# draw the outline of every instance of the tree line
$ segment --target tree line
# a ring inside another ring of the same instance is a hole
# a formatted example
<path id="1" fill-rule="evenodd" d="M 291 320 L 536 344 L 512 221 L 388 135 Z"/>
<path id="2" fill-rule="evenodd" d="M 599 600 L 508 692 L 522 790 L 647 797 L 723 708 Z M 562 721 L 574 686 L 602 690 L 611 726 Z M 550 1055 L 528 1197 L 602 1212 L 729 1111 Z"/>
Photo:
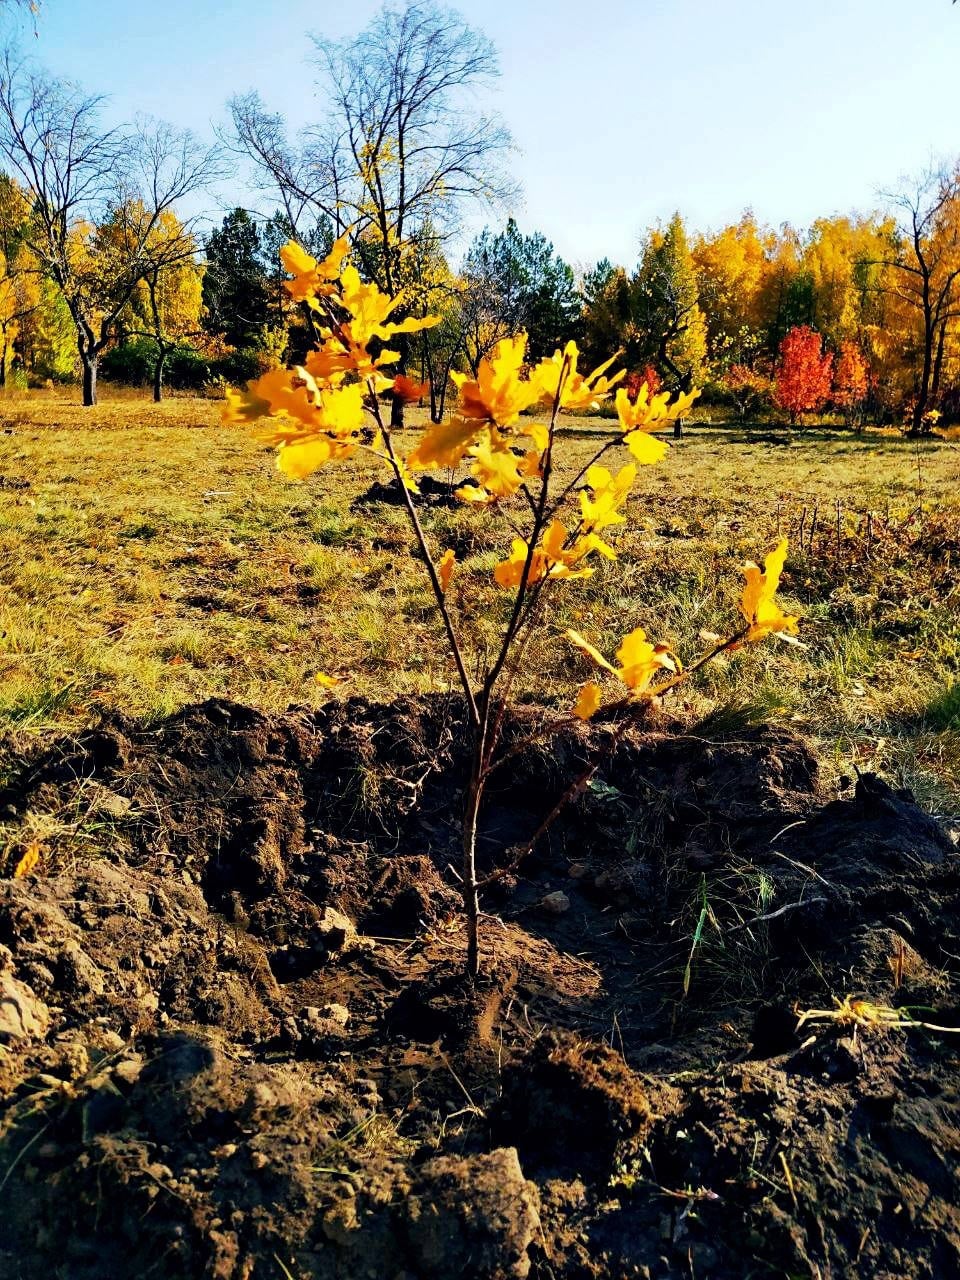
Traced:
<path id="1" fill-rule="evenodd" d="M 539 231 L 524 232 L 512 218 L 485 229 L 458 255 L 465 210 L 483 201 L 502 219 L 517 193 L 508 175 L 511 140 L 503 121 L 477 107 L 498 73 L 496 52 L 483 34 L 432 0 L 412 0 L 403 7 L 386 6 L 358 36 L 338 42 L 314 40 L 314 68 L 326 114 L 296 133 L 252 91 L 229 103 L 230 123 L 213 146 L 154 120 L 107 128 L 101 101 L 7 53 L 0 70 L 0 266 L 0 382 L 79 378 L 84 404 L 95 404 L 98 374 L 150 385 L 159 399 L 165 382 L 195 389 L 211 381 L 244 382 L 277 362 L 296 363 L 313 341 L 313 316 L 288 297 L 280 249 L 291 238 L 319 258 L 346 232 L 360 273 L 401 304 L 398 315 L 441 315 L 441 325 L 399 338 L 399 370 L 421 379 L 435 421 L 444 415 L 451 371 L 473 370 L 501 337 L 525 329 L 532 361 L 572 339 L 594 360 L 620 349 L 632 387 L 686 391 L 695 385 L 744 416 L 777 408 L 795 419 L 829 405 L 857 424 L 867 413 L 923 432 L 941 415 L 960 418 L 960 173 L 944 165 L 889 194 L 878 213 L 820 218 L 806 231 L 762 226 L 750 212 L 720 231 L 691 233 L 680 215 L 645 231 L 635 264 L 603 262 L 576 273 Z M 239 162 L 274 213 L 264 218 L 238 206 L 208 235 L 183 210 Z"/>

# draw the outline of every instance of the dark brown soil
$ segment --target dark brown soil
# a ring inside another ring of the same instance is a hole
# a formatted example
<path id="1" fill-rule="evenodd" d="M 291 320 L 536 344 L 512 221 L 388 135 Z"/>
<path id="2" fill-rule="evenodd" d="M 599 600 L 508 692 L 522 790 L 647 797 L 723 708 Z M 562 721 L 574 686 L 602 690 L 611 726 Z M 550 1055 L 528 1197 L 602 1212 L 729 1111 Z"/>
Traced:
<path id="1" fill-rule="evenodd" d="M 854 996 L 960 1030 L 960 868 L 955 837 L 873 776 L 840 798 L 824 796 L 809 748 L 781 732 L 713 722 L 679 735 L 653 722 L 624 742 L 530 860 L 489 892 L 480 983 L 465 984 L 454 874 L 464 731 L 456 701 L 435 699 L 378 707 L 355 701 L 273 718 L 227 702 L 206 702 L 146 731 L 118 721 L 22 757 L 6 744 L 0 817 L 10 837 L 0 871 L 9 876 L 33 833 L 42 832 L 40 875 L 0 881 L 0 1280 L 91 1280 L 109 1277 L 360 1280 L 820 1277 L 937 1278 L 960 1275 L 958 1034 L 797 1018 Z M 610 731 L 600 724 L 517 754 L 499 777 L 480 844 L 486 868 L 523 841 Z M 525 736 L 538 721 L 531 709 L 509 731 Z"/>

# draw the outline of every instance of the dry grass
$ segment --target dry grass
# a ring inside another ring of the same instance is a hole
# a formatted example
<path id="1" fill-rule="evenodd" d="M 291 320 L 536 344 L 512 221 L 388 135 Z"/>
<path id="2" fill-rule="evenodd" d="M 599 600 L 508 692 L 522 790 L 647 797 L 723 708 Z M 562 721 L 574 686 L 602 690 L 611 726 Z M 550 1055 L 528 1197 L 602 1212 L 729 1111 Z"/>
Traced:
<path id="1" fill-rule="evenodd" d="M 331 467 L 299 486 L 276 475 L 269 453 L 240 431 L 222 428 L 216 402 L 183 398 L 157 405 L 126 395 L 84 412 L 69 395 L 51 393 L 0 402 L 0 724 L 43 732 L 75 728 L 111 707 L 148 720 L 215 693 L 275 710 L 353 692 L 377 697 L 451 686 L 452 674 L 400 507 L 363 498 L 380 473 L 367 460 Z M 643 469 L 615 565 L 602 565 L 592 580 L 558 587 L 545 631 L 528 652 L 522 693 L 565 706 L 585 669 L 558 636 L 571 623 L 611 651 L 624 631 L 639 624 L 689 658 L 701 649 L 700 630 L 722 631 L 731 622 L 743 559 L 761 555 L 782 531 L 792 537 L 784 597 L 805 617 L 806 651 L 769 644 L 732 657 L 684 696 L 688 715 L 697 718 L 719 702 L 738 717 L 784 717 L 814 736 L 840 772 L 877 767 L 915 787 L 935 809 L 960 811 L 960 588 L 960 502 L 956 490 L 960 444 L 944 440 L 915 445 L 893 436 L 696 427 L 661 467 Z M 424 518 L 438 547 L 454 546 L 460 562 L 451 592 L 474 650 L 494 642 L 504 603 L 489 576 L 512 536 L 508 521 L 498 514 L 427 504 Z M 561 442 L 568 465 L 580 465 L 607 422 L 570 419 Z M 313 679 L 319 670 L 343 677 L 333 696 Z"/>

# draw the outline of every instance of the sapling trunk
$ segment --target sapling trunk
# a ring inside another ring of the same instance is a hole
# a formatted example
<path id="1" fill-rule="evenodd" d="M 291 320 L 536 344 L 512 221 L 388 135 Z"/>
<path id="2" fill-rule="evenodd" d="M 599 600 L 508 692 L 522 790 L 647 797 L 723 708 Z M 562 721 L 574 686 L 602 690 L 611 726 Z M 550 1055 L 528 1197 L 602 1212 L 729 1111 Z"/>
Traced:
<path id="1" fill-rule="evenodd" d="M 479 810 L 482 793 L 482 780 L 480 776 L 480 739 L 467 794 L 463 821 L 462 844 L 463 849 L 462 868 L 462 891 L 467 939 L 466 965 L 468 977 L 473 981 L 478 977 L 480 965 L 479 944 L 479 897 L 476 866 L 476 846 Z"/>
<path id="2" fill-rule="evenodd" d="M 481 696 L 478 707 L 478 722 L 472 726 L 472 756 L 469 780 L 466 791 L 462 823 L 462 847 L 461 892 L 463 901 L 467 941 L 466 965 L 468 977 L 473 981 L 478 977 L 480 965 L 479 932 L 479 886 L 476 857 L 479 814 L 486 782 L 488 758 L 490 747 L 490 700 Z"/>

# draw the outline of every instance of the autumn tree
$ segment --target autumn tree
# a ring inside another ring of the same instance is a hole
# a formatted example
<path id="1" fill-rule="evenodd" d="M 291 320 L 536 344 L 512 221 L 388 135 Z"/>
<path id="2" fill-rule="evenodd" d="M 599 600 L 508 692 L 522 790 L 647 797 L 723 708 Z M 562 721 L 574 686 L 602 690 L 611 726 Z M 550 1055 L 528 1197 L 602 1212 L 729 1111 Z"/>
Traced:
<path id="1" fill-rule="evenodd" d="M 767 247 L 767 258 L 755 302 L 757 326 L 764 333 L 766 349 L 769 354 L 775 354 L 788 330 L 794 325 L 798 299 L 798 288 L 795 282 L 800 266 L 802 247 L 801 237 L 790 224 L 784 223 L 772 238 Z"/>
<path id="2" fill-rule="evenodd" d="M 453 369 L 461 367 L 464 356 L 463 312 L 462 305 L 464 286 L 462 279 L 452 271 L 444 251 L 443 238 L 428 220 L 418 231 L 406 264 L 405 296 L 410 314 L 418 319 L 428 316 L 435 316 L 440 323 L 419 330 L 412 340 L 411 356 L 418 361 L 422 388 L 429 399 L 431 421 L 438 423 L 443 419 Z"/>
<path id="3" fill-rule="evenodd" d="M 876 293 L 881 270 L 875 263 L 888 249 L 893 229 L 891 222 L 872 217 L 836 217 L 816 219 L 806 239 L 800 260 L 800 273 L 808 283 L 810 303 L 806 318 L 823 336 L 830 346 L 837 348 L 844 342 L 858 339 L 873 318 Z"/>
<path id="4" fill-rule="evenodd" d="M 25 324 L 41 304 L 41 289 L 42 275 L 39 263 L 27 245 L 31 214 L 30 205 L 22 189 L 13 179 L 0 174 L 0 386 L 5 385 L 10 362 L 14 355 L 15 344 L 22 338 Z"/>
<path id="5" fill-rule="evenodd" d="M 202 267 L 195 238 L 183 225 L 173 210 L 165 210 L 143 245 L 143 276 L 118 321 L 130 336 L 142 338 L 149 344 L 154 402 L 161 402 L 167 363 L 172 353 L 187 340 L 198 337 L 200 329 Z M 113 229 L 110 225 L 99 231 L 103 240 Z"/>
<path id="6" fill-rule="evenodd" d="M 637 327 L 645 336 L 641 357 L 651 361 L 673 388 L 685 393 L 704 376 L 707 353 L 707 332 L 705 318 L 700 307 L 697 277 L 682 218 L 676 213 L 665 229 L 656 229 L 648 234 L 634 284 L 635 298 L 633 309 Z"/>
<path id="7" fill-rule="evenodd" d="M 862 411 L 869 389 L 869 367 L 862 351 L 855 342 L 849 340 L 842 343 L 833 370 L 833 383 L 831 397 L 834 404 L 843 410 L 848 422 L 853 425 L 859 425 L 862 420 Z"/>
<path id="8" fill-rule="evenodd" d="M 74 379 L 77 362 L 77 350 L 75 325 L 62 293 L 53 281 L 41 274 L 38 278 L 39 294 L 38 306 L 20 320 L 20 336 L 18 341 L 27 375 L 35 379 L 65 382 Z"/>
<path id="9" fill-rule="evenodd" d="M 650 364 L 639 370 L 635 370 L 627 375 L 623 384 L 630 402 L 635 403 L 642 394 L 651 397 L 660 393 L 662 386 L 662 381 L 656 369 Z"/>
<path id="10" fill-rule="evenodd" d="M 789 413 L 791 423 L 796 423 L 801 414 L 818 410 L 830 397 L 833 356 L 823 352 L 821 335 L 807 326 L 798 326 L 790 330 L 781 343 L 775 378 L 774 399 L 778 406 Z"/>
<path id="11" fill-rule="evenodd" d="M 117 319 L 144 275 L 147 244 L 164 212 L 209 180 L 216 172 L 215 156 L 186 133 L 176 132 L 167 125 L 144 122 L 134 128 L 105 128 L 100 119 L 101 99 L 82 95 L 73 85 L 33 71 L 7 53 L 0 71 L 0 150 L 28 192 L 33 214 L 28 245 L 62 294 L 74 324 L 81 367 L 83 405 L 96 404 L 98 357 L 112 338 Z M 123 221 L 123 253 L 113 252 L 118 238 L 111 237 L 108 252 L 98 252 L 97 225 Z"/>
<path id="12" fill-rule="evenodd" d="M 746 354 L 744 346 L 763 325 L 760 309 L 761 287 L 768 269 L 775 238 L 771 232 L 761 229 L 752 213 L 747 210 L 738 222 L 714 234 L 697 236 L 690 249 L 697 277 L 699 302 L 705 317 L 710 354 L 715 357 L 722 356 L 735 362 L 742 360 Z"/>
<path id="13" fill-rule="evenodd" d="M 235 144 L 252 161 L 263 185 L 277 189 L 297 234 L 305 217 L 327 216 L 338 235 L 350 226 L 370 277 L 392 298 L 401 298 L 405 257 L 419 228 L 428 220 L 446 237 L 457 228 L 464 205 L 474 201 L 495 201 L 513 190 L 499 169 L 510 138 L 498 119 L 477 109 L 476 94 L 499 75 L 497 57 L 490 42 L 455 13 L 426 0 L 415 0 L 401 9 L 385 6 L 358 36 L 339 42 L 317 38 L 315 45 L 321 92 L 329 106 L 327 117 L 291 143 L 282 120 L 266 109 L 255 93 L 235 98 L 231 104 Z M 402 372 L 410 343 L 403 332 L 397 338 Z"/>
<path id="14" fill-rule="evenodd" d="M 929 171 L 888 198 L 898 216 L 893 251 L 881 262 L 886 268 L 887 286 L 915 317 L 919 341 L 919 369 L 911 416 L 911 434 L 921 434 L 926 428 L 927 414 L 939 389 L 944 354 L 951 326 L 960 318 L 960 170 L 941 168 Z"/>

